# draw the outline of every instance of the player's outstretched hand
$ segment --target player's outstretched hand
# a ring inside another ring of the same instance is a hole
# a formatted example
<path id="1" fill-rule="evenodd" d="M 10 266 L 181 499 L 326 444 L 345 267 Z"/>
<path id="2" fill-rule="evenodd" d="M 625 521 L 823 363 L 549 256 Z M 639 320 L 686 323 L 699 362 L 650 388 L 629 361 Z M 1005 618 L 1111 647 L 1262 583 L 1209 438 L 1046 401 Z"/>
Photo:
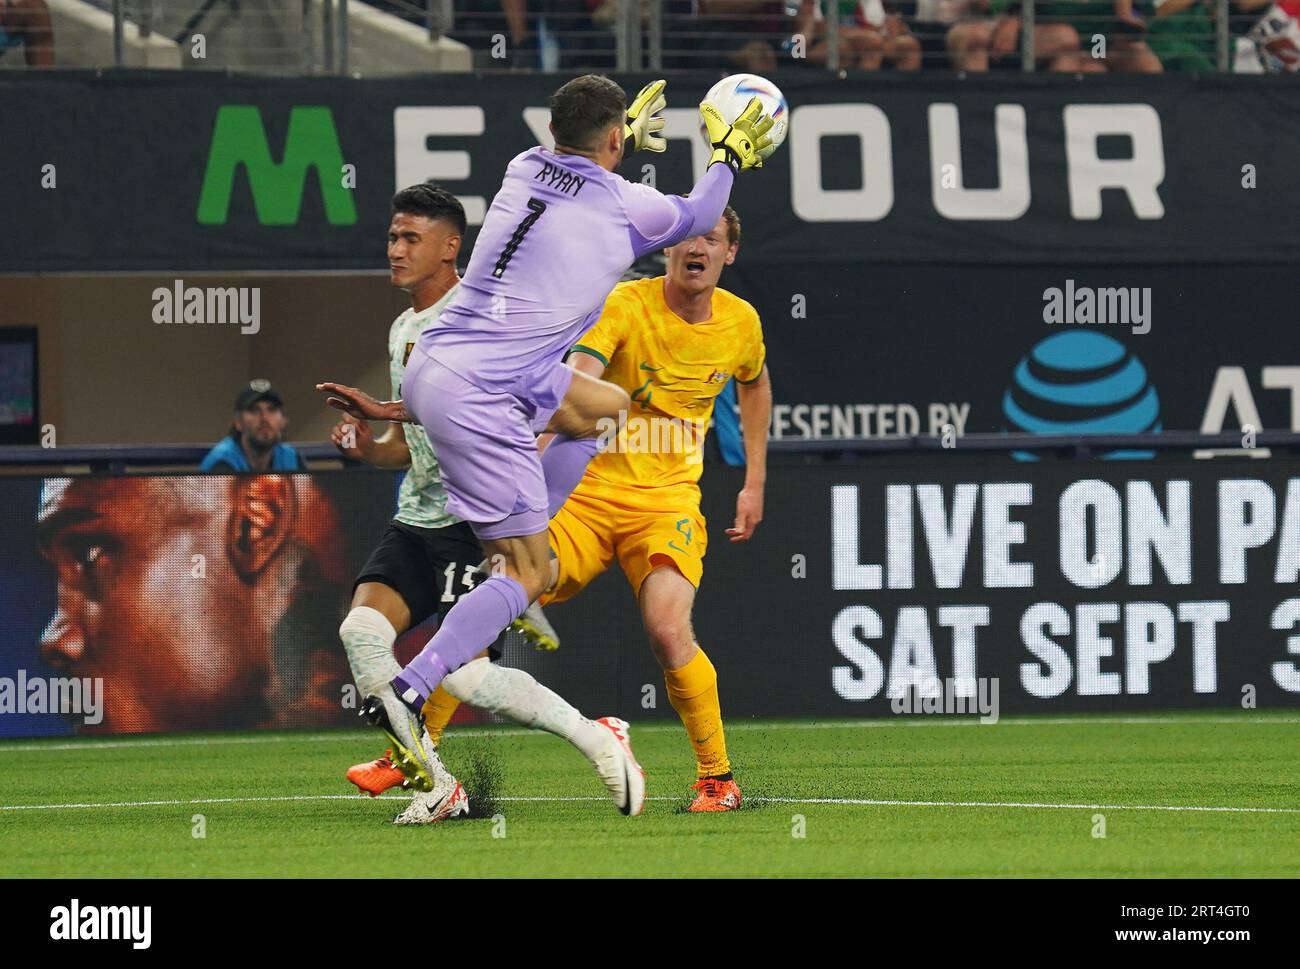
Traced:
<path id="1" fill-rule="evenodd" d="M 750 539 L 763 516 L 763 496 L 761 491 L 750 488 L 744 488 L 738 493 L 734 526 L 725 530 L 732 543 L 746 541 Z"/>
<path id="2" fill-rule="evenodd" d="M 661 152 L 666 151 L 667 143 L 665 137 L 660 133 L 667 122 L 660 114 L 666 107 L 666 98 L 663 93 L 667 81 L 660 79 L 645 85 L 633 100 L 627 111 L 624 130 L 625 142 L 631 140 L 631 151 L 642 150 Z"/>
<path id="3" fill-rule="evenodd" d="M 713 151 L 708 166 L 721 162 L 729 164 L 736 173 L 753 168 L 762 168 L 763 153 L 771 148 L 771 139 L 768 133 L 774 124 L 773 118 L 763 112 L 763 103 L 755 96 L 734 123 L 728 123 L 718 108 L 707 100 L 700 104 L 700 111 Z"/>
<path id="4" fill-rule="evenodd" d="M 346 413 L 331 431 L 331 440 L 341 453 L 347 458 L 358 461 L 370 461 L 374 442 L 373 433 L 369 423 Z"/>
<path id="5" fill-rule="evenodd" d="M 326 403 L 360 420 L 379 420 L 399 422 L 412 420 L 401 400 L 381 402 L 359 389 L 331 382 L 325 382 L 316 385 L 317 390 L 327 394 Z"/>

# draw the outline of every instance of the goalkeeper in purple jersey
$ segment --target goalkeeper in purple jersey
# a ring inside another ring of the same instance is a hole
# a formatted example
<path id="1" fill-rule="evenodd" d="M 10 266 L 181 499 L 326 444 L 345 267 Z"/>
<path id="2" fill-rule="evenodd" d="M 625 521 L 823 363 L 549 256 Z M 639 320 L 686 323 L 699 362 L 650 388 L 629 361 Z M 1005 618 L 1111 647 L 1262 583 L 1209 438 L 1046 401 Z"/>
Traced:
<path id="1" fill-rule="evenodd" d="M 721 215 L 737 173 L 760 166 L 770 149 L 771 120 L 757 98 L 730 124 L 710 102 L 699 106 L 713 151 L 706 172 L 687 197 L 669 196 L 616 174 L 626 148 L 663 151 L 664 80 L 646 85 L 629 108 L 620 87 L 604 76 L 586 75 L 564 84 L 550 99 L 555 151 L 535 147 L 513 158 L 489 209 L 457 294 L 435 323 L 423 331 L 409 360 L 399 401 L 379 402 L 352 388 L 322 383 L 331 404 L 364 419 L 415 420 L 424 426 L 442 468 L 449 512 L 469 522 L 488 556 L 491 576 L 452 606 L 434 638 L 392 682 L 392 689 L 368 698 L 362 709 L 400 748 L 392 720 L 416 715 L 438 683 L 462 701 L 563 736 L 588 755 L 623 814 L 639 813 L 645 783 L 627 742 L 627 724 L 613 718 L 592 722 L 526 674 L 473 660 L 554 581 L 546 525 L 579 481 L 597 449 L 598 433 L 631 404 L 625 390 L 564 365 L 564 356 L 596 319 L 610 290 L 637 257 L 712 229 Z M 537 451 L 536 436 L 544 430 L 557 434 L 543 454 Z M 396 758 L 405 773 L 413 766 Z"/>

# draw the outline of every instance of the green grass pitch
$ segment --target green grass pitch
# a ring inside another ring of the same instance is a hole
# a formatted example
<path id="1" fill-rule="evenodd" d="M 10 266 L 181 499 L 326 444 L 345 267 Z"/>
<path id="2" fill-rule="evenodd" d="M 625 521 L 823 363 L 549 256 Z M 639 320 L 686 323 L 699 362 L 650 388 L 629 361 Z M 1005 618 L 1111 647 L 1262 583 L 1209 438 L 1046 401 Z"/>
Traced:
<path id="1" fill-rule="evenodd" d="M 620 817 L 581 756 L 548 735 L 493 728 L 450 730 L 443 749 L 449 766 L 496 801 L 492 816 L 410 829 L 389 824 L 402 800 L 357 797 L 341 775 L 348 765 L 380 751 L 378 735 L 354 731 L 0 742 L 0 876 L 435 876 L 1132 876 L 1300 876 L 1300 782 L 1296 715 L 1250 711 L 1241 713 L 1023 719 L 985 726 L 927 717 L 862 722 L 736 721 L 729 725 L 729 747 L 745 797 L 743 810 L 714 816 L 684 813 L 693 760 L 680 726 L 663 722 L 633 724 L 632 741 L 648 775 L 650 802 L 640 818 Z"/>

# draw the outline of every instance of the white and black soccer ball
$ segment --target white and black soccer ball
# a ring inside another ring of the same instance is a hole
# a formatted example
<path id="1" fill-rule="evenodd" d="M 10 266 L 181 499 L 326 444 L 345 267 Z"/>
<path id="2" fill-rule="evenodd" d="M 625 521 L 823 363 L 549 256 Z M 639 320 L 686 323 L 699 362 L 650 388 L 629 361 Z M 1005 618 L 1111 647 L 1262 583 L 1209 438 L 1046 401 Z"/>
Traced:
<path id="1" fill-rule="evenodd" d="M 757 74 L 735 74 L 724 78 L 715 84 L 706 95 L 704 99 L 715 105 L 728 122 L 734 122 L 748 105 L 752 98 L 758 97 L 763 104 L 765 113 L 772 116 L 774 124 L 769 133 L 772 145 L 761 153 L 764 160 L 770 157 L 785 140 L 788 127 L 789 110 L 785 96 L 773 82 Z M 701 132 L 707 141 L 707 130 L 701 124 Z"/>

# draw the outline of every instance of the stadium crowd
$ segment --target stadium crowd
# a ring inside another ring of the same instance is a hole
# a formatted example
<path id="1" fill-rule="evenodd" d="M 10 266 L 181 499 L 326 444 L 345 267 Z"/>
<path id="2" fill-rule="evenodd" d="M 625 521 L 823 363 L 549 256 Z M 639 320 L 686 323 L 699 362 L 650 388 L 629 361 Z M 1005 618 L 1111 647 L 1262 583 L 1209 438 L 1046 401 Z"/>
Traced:
<path id="1" fill-rule="evenodd" d="M 1022 69 L 1020 0 L 660 0 L 663 68 L 729 68 L 765 74 L 784 68 L 827 68 L 831 52 L 826 10 L 834 10 L 838 67 L 850 71 L 952 69 L 973 73 Z M 1158 73 L 1165 70 L 1207 72 L 1217 70 L 1216 0 L 1037 0 L 1034 6 L 1035 70 L 1066 72 Z M 620 0 L 453 0 L 453 23 L 448 35 L 475 51 L 475 67 L 563 70 L 613 70 L 616 63 L 616 22 Z M 1247 57 L 1233 56 L 1232 70 L 1300 71 L 1300 0 L 1229 0 L 1229 31 L 1233 48 Z M 45 0 L 0 0 L 0 66 L 54 67 L 56 36 Z M 423 25 L 427 12 L 422 0 L 368 0 L 374 6 Z M 642 0 L 642 25 L 648 37 L 651 4 Z"/>
<path id="2" fill-rule="evenodd" d="M 21 56 L 22 62 L 31 67 L 55 67 L 53 34 L 49 9 L 45 0 L 0 0 L 0 59 L 8 52 L 21 50 L 21 55 L 15 53 L 14 60 Z"/>
<path id="3" fill-rule="evenodd" d="M 973 72 L 1021 69 L 1020 0 L 734 0 L 661 0 L 664 68 L 714 68 L 721 64 L 760 74 L 787 67 L 826 68 L 830 51 L 824 7 L 835 9 L 839 66 L 849 71 L 951 69 Z M 1213 0 L 1039 0 L 1035 5 L 1035 69 L 1071 72 L 1157 73 L 1166 70 L 1211 71 L 1216 70 L 1216 30 Z M 614 68 L 616 0 L 456 0 L 453 36 L 485 55 L 480 66 L 494 66 L 487 53 L 494 35 L 505 37 L 512 65 L 561 70 Z M 1300 62 L 1300 0 L 1231 0 L 1229 29 L 1233 37 L 1246 37 L 1277 60 L 1273 68 L 1295 70 Z M 396 11 L 412 9 L 400 0 L 378 0 Z M 643 25 L 651 14 L 643 1 Z"/>

